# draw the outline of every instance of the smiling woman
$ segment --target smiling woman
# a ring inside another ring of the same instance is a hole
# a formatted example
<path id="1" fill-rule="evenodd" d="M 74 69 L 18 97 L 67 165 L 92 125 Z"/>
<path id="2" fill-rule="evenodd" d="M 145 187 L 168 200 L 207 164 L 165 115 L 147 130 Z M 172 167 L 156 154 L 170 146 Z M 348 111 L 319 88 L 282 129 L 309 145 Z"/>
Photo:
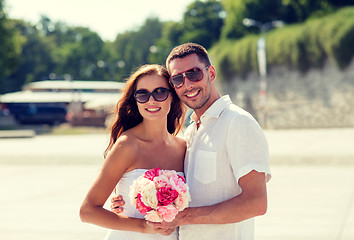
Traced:
<path id="1" fill-rule="evenodd" d="M 143 104 L 151 101 L 151 94 L 156 102 L 164 102 L 170 95 L 171 102 L 167 118 L 167 129 L 169 133 L 176 135 L 181 130 L 184 120 L 185 110 L 182 106 L 182 104 L 175 91 L 168 83 L 169 75 L 166 69 L 159 65 L 144 65 L 138 69 L 135 73 L 132 74 L 126 83 L 123 95 L 122 96 L 117 104 L 116 109 L 111 128 L 111 137 L 110 142 L 107 148 L 106 153 L 111 149 L 117 139 L 123 132 L 140 124 L 143 120 L 144 109 L 145 105 Z"/>
<path id="2" fill-rule="evenodd" d="M 110 140 L 105 153 L 105 161 L 99 175 L 87 194 L 80 209 L 80 216 L 82 221 L 94 224 L 111 229 L 106 239 L 112 240 L 121 239 L 138 239 L 145 240 L 154 239 L 177 240 L 177 232 L 174 228 L 169 231 L 170 236 L 163 236 L 168 232 L 152 228 L 145 223 L 144 215 L 132 205 L 127 204 L 124 211 L 117 215 L 103 207 L 112 191 L 117 191 L 127 200 L 129 187 L 135 180 L 150 169 L 172 170 L 172 172 L 179 172 L 183 175 L 184 158 L 186 149 L 186 144 L 184 140 L 176 136 L 183 125 L 185 109 L 175 91 L 169 84 L 169 75 L 167 69 L 160 65 L 143 65 L 134 73 L 127 80 L 123 95 L 117 103 L 115 115 L 112 122 Z"/>
<path id="3" fill-rule="evenodd" d="M 99 1 L 95 0 L 91 1 L 79 0 L 74 1 L 68 0 L 57 1 L 37 0 L 28 1 L 18 0 L 5 0 L 6 5 L 6 9 L 10 18 L 16 18 L 25 20 L 33 23 L 37 23 L 42 15 L 49 17 L 53 21 L 60 21 L 70 25 L 82 26 L 87 27 L 96 32 L 105 40 L 114 41 L 117 34 L 128 30 L 132 30 L 143 23 L 147 17 L 157 16 L 164 21 L 170 20 L 175 21 L 181 20 L 187 5 L 194 1 L 190 0 L 182 0 L 169 2 L 162 0 L 152 0 L 148 1 L 136 0 L 124 1 L 102 0 Z"/>

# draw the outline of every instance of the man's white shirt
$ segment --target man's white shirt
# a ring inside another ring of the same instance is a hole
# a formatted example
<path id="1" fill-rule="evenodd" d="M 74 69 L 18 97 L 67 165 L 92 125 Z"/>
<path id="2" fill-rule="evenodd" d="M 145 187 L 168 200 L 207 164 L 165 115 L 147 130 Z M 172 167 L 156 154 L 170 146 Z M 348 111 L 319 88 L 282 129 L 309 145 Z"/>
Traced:
<path id="1" fill-rule="evenodd" d="M 184 137 L 187 142 L 187 150 L 185 159 L 184 170 L 186 174 L 186 181 L 190 189 L 191 197 L 190 207 L 206 206 L 211 205 L 233 198 L 241 193 L 241 189 L 238 183 L 239 179 L 253 170 L 260 172 L 265 172 L 267 182 L 271 177 L 269 166 L 269 154 L 267 141 L 261 128 L 254 118 L 248 113 L 231 102 L 229 96 L 223 96 L 213 103 L 204 114 L 200 118 L 201 124 L 198 130 L 194 113 L 192 116 L 193 123 L 187 128 Z M 226 239 L 249 240 L 254 238 L 254 218 L 239 223 L 227 224 L 208 224 L 186 225 L 180 227 L 179 234 L 179 240 L 210 239 Z"/>

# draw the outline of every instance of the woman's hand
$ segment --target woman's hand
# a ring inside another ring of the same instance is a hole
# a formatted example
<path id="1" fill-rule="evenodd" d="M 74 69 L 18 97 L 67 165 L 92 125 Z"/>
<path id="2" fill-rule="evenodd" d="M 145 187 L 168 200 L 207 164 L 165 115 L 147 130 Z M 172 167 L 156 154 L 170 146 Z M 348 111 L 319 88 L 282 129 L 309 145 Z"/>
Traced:
<path id="1" fill-rule="evenodd" d="M 123 211 L 123 207 L 125 204 L 125 203 L 121 195 L 114 195 L 111 200 L 111 208 L 112 212 L 116 213 L 117 214 L 121 213 Z"/>
<path id="2" fill-rule="evenodd" d="M 170 235 L 175 229 L 174 227 L 168 226 L 159 227 L 157 223 L 156 225 L 152 224 L 150 225 L 151 222 L 147 221 L 145 223 L 144 230 L 145 228 L 144 233 L 153 234 L 160 234 L 166 236 Z M 117 214 L 121 213 L 123 211 L 123 207 L 125 204 L 125 203 L 121 195 L 116 195 L 116 192 L 113 196 L 111 200 L 111 211 Z"/>

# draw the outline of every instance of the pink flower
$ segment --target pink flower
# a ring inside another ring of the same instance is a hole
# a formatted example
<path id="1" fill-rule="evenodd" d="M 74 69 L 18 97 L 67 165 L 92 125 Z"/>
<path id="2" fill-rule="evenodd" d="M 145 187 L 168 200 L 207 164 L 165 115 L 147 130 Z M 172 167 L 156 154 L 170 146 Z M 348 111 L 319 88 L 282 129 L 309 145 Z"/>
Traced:
<path id="1" fill-rule="evenodd" d="M 172 188 L 176 190 L 181 193 L 185 193 L 187 191 L 186 184 L 182 181 L 184 180 L 180 178 L 179 175 L 175 175 L 170 178 L 170 181 Z"/>
<path id="2" fill-rule="evenodd" d="M 160 170 L 160 168 L 154 168 L 156 169 L 151 169 L 145 172 L 144 177 L 151 180 L 152 182 L 154 178 L 154 177 L 159 176 Z"/>
<path id="3" fill-rule="evenodd" d="M 152 210 L 152 208 L 145 205 L 141 200 L 141 195 L 139 192 L 137 195 L 136 207 L 139 212 L 143 215 L 146 215 L 147 212 L 151 210 Z"/>
<path id="4" fill-rule="evenodd" d="M 159 206 L 157 209 L 157 211 L 160 216 L 163 220 L 167 222 L 171 222 L 175 217 L 178 213 L 178 211 L 174 206 L 170 205 L 166 206 Z"/>
<path id="5" fill-rule="evenodd" d="M 159 206 L 165 206 L 173 202 L 178 196 L 178 192 L 170 187 L 161 187 L 157 192 L 157 198 L 159 202 Z"/>
<path id="6" fill-rule="evenodd" d="M 174 202 L 174 204 L 176 208 L 178 211 L 182 211 L 187 207 L 190 200 L 190 196 L 188 191 L 184 192 L 186 193 L 180 193 L 179 195 Z"/>
<path id="7" fill-rule="evenodd" d="M 186 181 L 184 177 L 179 175 L 177 175 L 185 184 L 186 182 Z"/>
<path id="8" fill-rule="evenodd" d="M 129 197 L 133 206 L 143 215 L 144 215 L 147 220 L 155 222 L 160 222 L 164 221 L 171 222 L 179 212 L 188 207 L 188 203 L 190 200 L 189 189 L 183 177 L 177 174 L 176 170 L 160 170 L 160 168 L 155 168 L 147 171 L 137 179 L 135 180 L 130 188 Z"/>
<path id="9" fill-rule="evenodd" d="M 157 189 L 161 189 L 159 188 L 164 187 L 170 186 L 170 182 L 168 178 L 164 175 L 160 175 L 160 176 L 155 177 L 153 181 L 154 182 Z"/>

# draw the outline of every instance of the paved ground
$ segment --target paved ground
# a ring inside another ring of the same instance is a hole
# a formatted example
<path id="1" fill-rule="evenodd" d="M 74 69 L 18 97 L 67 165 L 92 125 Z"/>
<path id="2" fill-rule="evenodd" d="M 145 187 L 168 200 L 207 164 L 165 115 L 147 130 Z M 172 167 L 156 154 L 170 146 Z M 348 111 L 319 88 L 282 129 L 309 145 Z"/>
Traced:
<path id="1" fill-rule="evenodd" d="M 78 216 L 78 210 L 83 198 L 99 169 L 106 140 L 105 135 L 55 136 L 39 136 L 23 139 L 0 139 L 0 209 L 0 240 L 34 239 L 39 240 L 103 239 L 106 230 L 89 224 L 81 223 Z M 256 219 L 256 240 L 298 240 L 354 240 L 354 129 L 333 129 L 329 130 L 266 131 L 270 147 L 272 178 L 268 185 L 269 205 L 268 214 Z"/>
<path id="2" fill-rule="evenodd" d="M 271 157 L 271 164 L 320 164 L 341 165 L 354 164 L 354 128 L 342 128 L 340 129 L 313 129 L 291 130 L 266 130 L 265 133 L 268 139 Z"/>

